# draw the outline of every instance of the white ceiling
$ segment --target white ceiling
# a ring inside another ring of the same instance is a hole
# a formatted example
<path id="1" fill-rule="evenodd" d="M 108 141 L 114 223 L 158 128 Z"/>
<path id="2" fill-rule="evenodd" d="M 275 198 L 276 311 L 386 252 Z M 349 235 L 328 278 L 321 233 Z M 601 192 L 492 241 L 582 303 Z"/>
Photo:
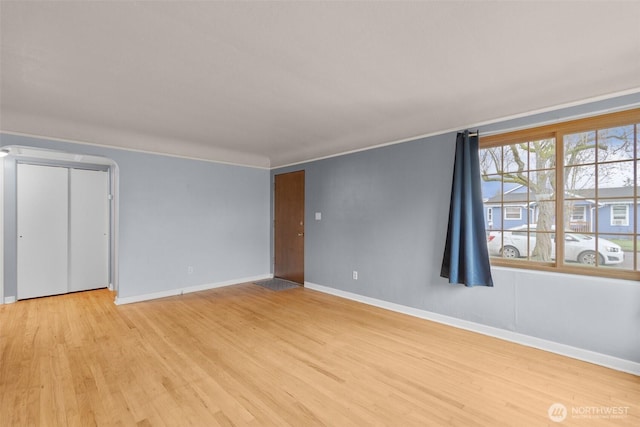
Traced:
<path id="1" fill-rule="evenodd" d="M 268 2 L 114 1 L 108 2 L 0 1 L 1 48 L 0 130 L 264 167 L 274 167 L 419 136 L 458 129 L 532 111 L 618 93 L 640 91 L 640 1 L 563 2 L 481 1 L 365 2 Z"/>

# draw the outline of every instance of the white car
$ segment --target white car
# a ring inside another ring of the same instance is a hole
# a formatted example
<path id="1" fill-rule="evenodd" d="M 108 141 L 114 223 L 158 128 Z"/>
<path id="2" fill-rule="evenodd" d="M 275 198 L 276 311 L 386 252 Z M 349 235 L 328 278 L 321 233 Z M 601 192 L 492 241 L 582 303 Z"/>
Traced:
<path id="1" fill-rule="evenodd" d="M 619 264 L 624 261 L 624 253 L 621 247 L 615 243 L 605 239 L 573 232 L 565 232 L 565 260 L 590 265 L 596 265 L 596 256 L 600 265 L 610 265 Z M 528 248 L 530 257 L 536 243 L 536 225 L 532 224 L 528 228 L 525 224 L 503 232 L 490 232 L 488 236 L 488 248 L 490 256 L 498 256 L 506 258 L 518 258 L 527 256 L 527 228 L 529 232 L 529 244 Z M 552 246 L 551 258 L 555 260 L 555 242 Z M 556 234 L 552 234 L 553 241 Z M 596 250 L 596 240 L 597 242 L 597 253 Z"/>

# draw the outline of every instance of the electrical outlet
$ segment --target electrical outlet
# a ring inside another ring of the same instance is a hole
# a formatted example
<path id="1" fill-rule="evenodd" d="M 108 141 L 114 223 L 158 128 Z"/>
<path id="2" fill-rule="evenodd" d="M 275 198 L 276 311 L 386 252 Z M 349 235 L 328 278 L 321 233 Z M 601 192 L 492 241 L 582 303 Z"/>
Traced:
<path id="1" fill-rule="evenodd" d="M 187 269 L 188 274 L 192 274 L 194 273 L 194 269 L 193 266 L 188 266 Z"/>
<path id="2" fill-rule="evenodd" d="M 353 280 L 358 280 L 358 272 L 354 270 L 352 274 Z"/>

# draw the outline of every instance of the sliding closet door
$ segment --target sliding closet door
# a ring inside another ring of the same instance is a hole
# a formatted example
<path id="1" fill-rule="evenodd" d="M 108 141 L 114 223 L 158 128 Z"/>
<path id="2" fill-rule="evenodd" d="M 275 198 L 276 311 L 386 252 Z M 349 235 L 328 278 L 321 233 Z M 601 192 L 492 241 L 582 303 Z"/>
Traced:
<path id="1" fill-rule="evenodd" d="M 23 299 L 64 293 L 68 290 L 68 168 L 17 164 L 17 210 L 18 220 L 17 224 L 18 234 L 17 253 L 18 257 L 17 286 L 18 299 Z"/>
<path id="2" fill-rule="evenodd" d="M 109 282 L 109 274 L 108 270 L 109 262 L 109 189 L 108 172 L 102 171 L 70 169 L 70 215 L 69 219 L 70 229 L 70 255 L 69 292 L 107 287 Z"/>

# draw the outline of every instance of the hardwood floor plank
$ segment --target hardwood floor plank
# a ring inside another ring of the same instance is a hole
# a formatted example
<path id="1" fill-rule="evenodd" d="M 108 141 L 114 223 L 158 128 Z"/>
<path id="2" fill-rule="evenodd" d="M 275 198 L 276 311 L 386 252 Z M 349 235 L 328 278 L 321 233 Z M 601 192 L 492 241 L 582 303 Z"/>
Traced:
<path id="1" fill-rule="evenodd" d="M 335 426 L 392 425 L 523 426 L 552 424 L 547 412 L 552 403 L 563 403 L 570 413 L 562 425 L 595 425 L 640 426 L 640 378 L 635 376 L 531 348 L 301 288 L 277 292 L 246 284 L 123 306 L 114 306 L 112 292 L 101 290 L 23 301 L 0 307 L 0 426 L 42 425 L 155 426 L 195 425 L 220 426 Z M 624 416 L 609 419 L 601 415 L 584 418 L 571 410 L 587 408 L 626 408 Z"/>

